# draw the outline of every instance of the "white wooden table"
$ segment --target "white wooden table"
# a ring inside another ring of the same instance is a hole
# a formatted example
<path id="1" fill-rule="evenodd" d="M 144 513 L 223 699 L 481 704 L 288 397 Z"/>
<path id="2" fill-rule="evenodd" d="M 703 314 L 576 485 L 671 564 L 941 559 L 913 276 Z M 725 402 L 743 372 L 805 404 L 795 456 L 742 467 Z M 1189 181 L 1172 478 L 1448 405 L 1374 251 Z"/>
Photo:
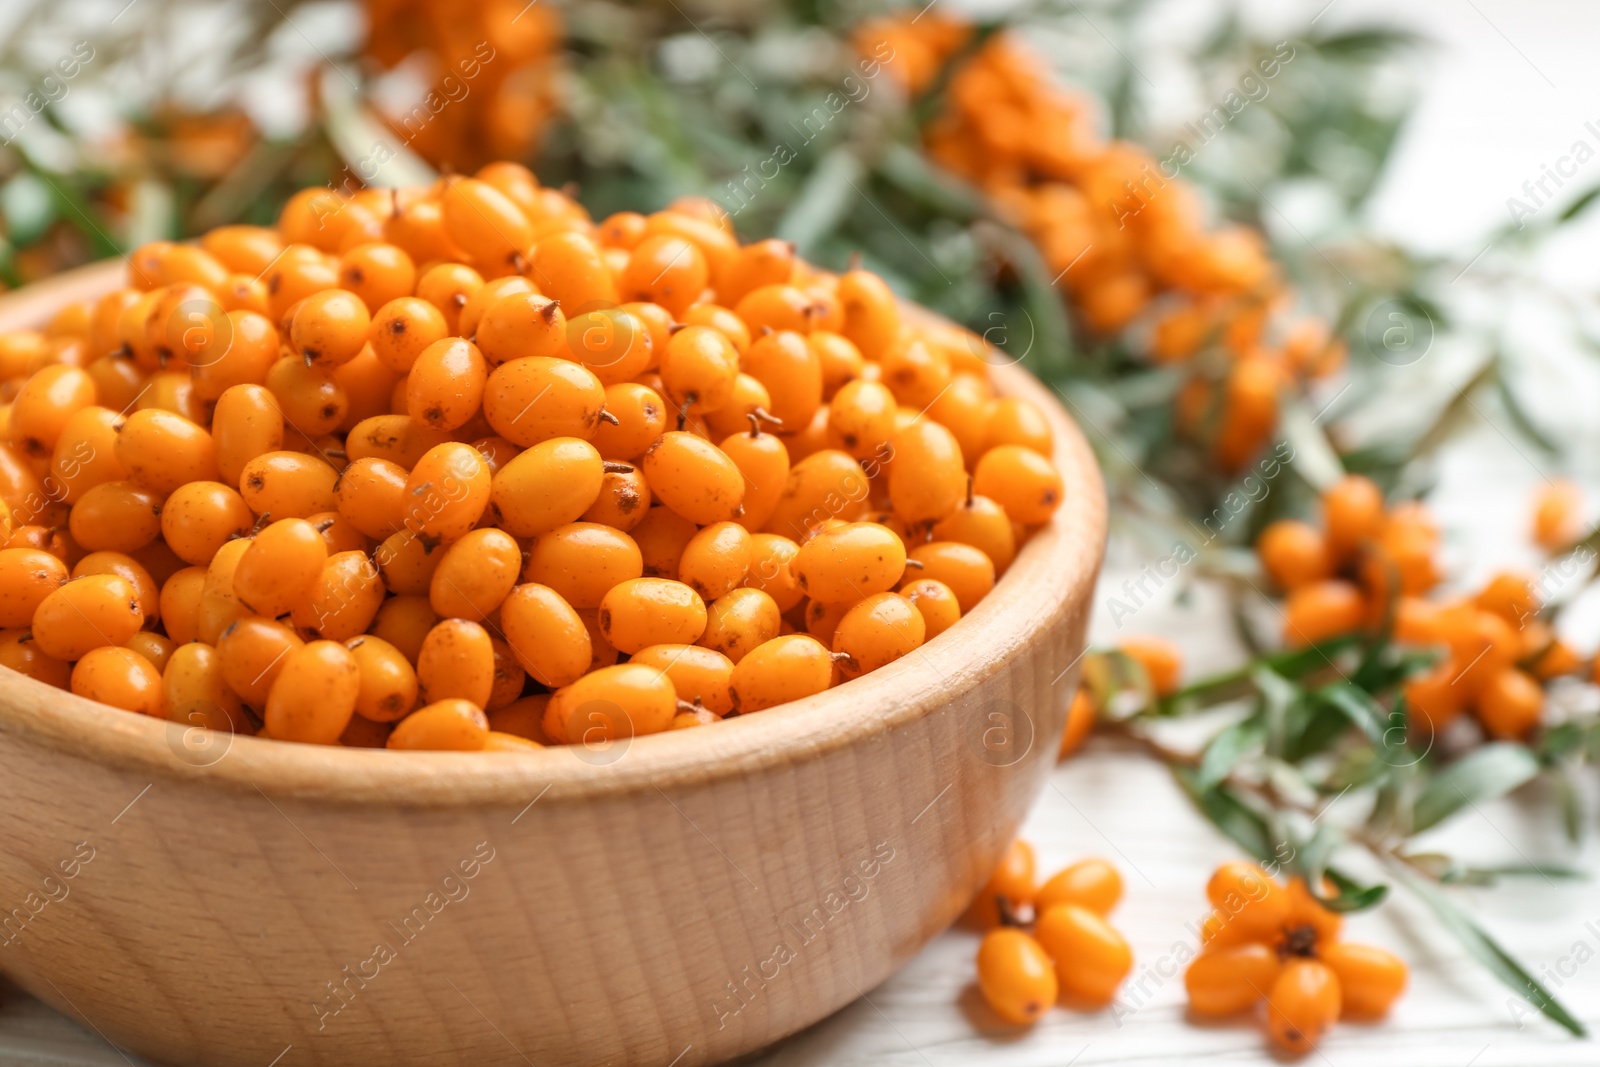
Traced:
<path id="1" fill-rule="evenodd" d="M 1277 1064 L 1258 1028 L 1245 1024 L 1195 1025 L 1186 1021 L 1179 955 L 1194 942 L 1187 927 L 1205 912 L 1203 884 L 1214 865 L 1239 853 L 1194 813 L 1161 766 L 1100 739 L 1056 772 L 1024 829 L 1047 872 L 1086 855 L 1103 854 L 1120 865 L 1128 892 L 1113 919 L 1135 948 L 1135 970 L 1116 1007 L 1090 1016 L 1059 1009 L 1027 1032 L 1004 1026 L 988 1011 L 974 985 L 975 934 L 957 928 L 936 939 L 901 972 L 838 1014 L 752 1060 L 764 1067 L 972 1064 L 1014 1067 L 1192 1062 Z M 1423 245 L 1467 247 L 1473 234 L 1504 221 L 1504 199 L 1569 147 L 1600 100 L 1600 18 L 1582 0 L 1420 0 L 1401 12 L 1376 0 L 1333 0 L 1323 16 L 1329 26 L 1402 15 L 1440 41 L 1424 106 L 1374 213 L 1382 226 Z M 1388 1021 L 1375 1025 L 1338 1025 L 1307 1063 L 1338 1067 L 1514 1067 L 1600 1064 L 1600 1044 L 1577 1041 L 1531 1012 L 1468 958 L 1420 905 L 1399 892 L 1377 912 L 1349 919 L 1345 935 L 1399 952 L 1412 966 L 1412 985 Z M 1593 882 L 1549 885 L 1534 878 L 1492 890 L 1456 889 L 1482 923 L 1594 1030 L 1600 1030 L 1600 888 Z M 1527 493 L 1549 470 L 1486 431 L 1445 463 L 1436 509 L 1449 527 L 1452 554 L 1466 576 L 1535 559 L 1521 543 Z M 22 1067 L 115 1067 L 136 1062 L 84 1029 L 9 987 L 0 992 L 0 1065 Z M 1462 818 L 1442 831 L 1451 850 L 1486 863 L 1518 861 L 1514 848 L 1600 870 L 1593 843 L 1578 857 L 1564 856 L 1558 836 L 1534 834 L 1533 797 L 1518 796 Z M 1100 604 L 1094 637 L 1103 644 L 1134 630 L 1164 633 L 1183 645 L 1195 673 L 1225 667 L 1238 657 L 1216 602 L 1201 593 L 1191 606 L 1152 605 L 1120 632 Z M 1550 410 L 1586 442 L 1576 469 L 1600 500 L 1600 464 L 1592 377 L 1574 398 L 1571 379 L 1558 375 L 1548 391 Z M 1561 261 L 1565 275 L 1600 281 L 1596 240 Z M 1145 560 L 1114 555 L 1101 589 L 1115 588 Z M 1305 0 L 1301 19 L 1324 8 L 1325 0 Z M 1581 185 L 1600 180 L 1597 161 Z M 1600 629 L 1591 625 L 1586 647 L 1593 648 Z"/>

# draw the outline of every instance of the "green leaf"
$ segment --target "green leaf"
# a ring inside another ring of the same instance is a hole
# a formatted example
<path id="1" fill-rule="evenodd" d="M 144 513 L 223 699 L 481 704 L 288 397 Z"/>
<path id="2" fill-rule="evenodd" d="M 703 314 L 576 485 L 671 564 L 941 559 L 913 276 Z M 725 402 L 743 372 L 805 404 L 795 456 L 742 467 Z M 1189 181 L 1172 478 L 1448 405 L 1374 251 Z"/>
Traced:
<path id="1" fill-rule="evenodd" d="M 1493 743 L 1481 747 L 1436 775 L 1425 785 L 1413 807 L 1412 832 L 1421 832 L 1438 824 L 1465 807 L 1505 795 L 1537 776 L 1541 768 L 1538 758 L 1525 746 L 1509 743 Z"/>
<path id="2" fill-rule="evenodd" d="M 1261 746 L 1265 739 L 1266 731 L 1260 715 L 1252 715 L 1233 724 L 1218 733 L 1206 747 L 1195 777 L 1195 786 L 1202 791 L 1210 790 L 1224 780 L 1243 757 Z"/>
<path id="3" fill-rule="evenodd" d="M 1462 943 L 1466 950 L 1504 984 L 1544 1014 L 1576 1036 L 1587 1037 L 1586 1028 L 1538 981 L 1469 917 L 1448 895 L 1408 870 L 1403 863 L 1391 863 L 1398 877 L 1425 902 L 1448 930 Z"/>
<path id="4" fill-rule="evenodd" d="M 1327 879 L 1333 882 L 1339 891 L 1337 896 L 1330 898 L 1317 897 L 1330 910 L 1344 914 L 1361 911 L 1374 907 L 1388 897 L 1389 888 L 1385 883 L 1363 886 L 1348 876 L 1329 866 L 1323 873 Z M 1308 880 L 1308 886 L 1316 883 Z"/>
<path id="5" fill-rule="evenodd" d="M 1499 361 L 1500 365 L 1495 378 L 1496 391 L 1511 420 L 1513 427 L 1546 455 L 1557 456 L 1563 451 L 1559 443 L 1540 427 L 1522 403 L 1510 382 L 1503 355 Z"/>
<path id="6" fill-rule="evenodd" d="M 1426 40 L 1419 35 L 1408 31 L 1384 27 L 1349 30 L 1314 39 L 1310 43 L 1324 56 L 1330 59 L 1369 62 L 1386 57 L 1396 50 L 1416 47 Z"/>
<path id="7" fill-rule="evenodd" d="M 1273 849 L 1266 819 L 1225 786 L 1200 789 L 1195 770 L 1174 765 L 1172 772 L 1179 784 L 1200 812 L 1223 833 L 1237 843 L 1250 855 L 1263 862 L 1272 857 Z"/>
<path id="8" fill-rule="evenodd" d="M 1567 222 L 1582 213 L 1600 197 L 1600 184 L 1587 190 L 1563 210 L 1558 216 L 1558 223 Z"/>
<path id="9" fill-rule="evenodd" d="M 1590 874 L 1579 869 L 1557 864 L 1528 863 L 1490 867 L 1480 867 L 1452 868 L 1441 875 L 1440 880 L 1448 884 L 1492 885 L 1501 878 L 1536 878 L 1551 880 L 1587 881 Z"/>

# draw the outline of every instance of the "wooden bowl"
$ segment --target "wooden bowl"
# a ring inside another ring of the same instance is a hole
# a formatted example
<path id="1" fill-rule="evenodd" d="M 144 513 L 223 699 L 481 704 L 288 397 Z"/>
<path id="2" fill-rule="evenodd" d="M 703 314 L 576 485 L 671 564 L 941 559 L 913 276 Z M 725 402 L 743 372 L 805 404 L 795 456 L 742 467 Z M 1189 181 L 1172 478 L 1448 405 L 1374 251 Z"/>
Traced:
<path id="1" fill-rule="evenodd" d="M 217 1065 L 610 1063 L 695 1065 L 751 1052 L 818 1021 L 877 985 L 963 912 L 1054 767 L 1106 530 L 1104 489 L 1090 448 L 1047 391 L 1021 368 L 995 369 L 1002 391 L 1031 399 L 1051 417 L 1066 502 L 972 615 L 914 655 L 815 697 L 705 729 L 655 735 L 601 750 L 551 749 L 525 756 L 375 751 L 304 746 L 219 734 L 109 709 L 0 669 L 0 966 L 22 987 L 120 1046 L 164 1063 Z M 65 275 L 0 300 L 0 330 L 38 325 L 67 300 L 96 296 L 119 282 L 120 262 Z"/>

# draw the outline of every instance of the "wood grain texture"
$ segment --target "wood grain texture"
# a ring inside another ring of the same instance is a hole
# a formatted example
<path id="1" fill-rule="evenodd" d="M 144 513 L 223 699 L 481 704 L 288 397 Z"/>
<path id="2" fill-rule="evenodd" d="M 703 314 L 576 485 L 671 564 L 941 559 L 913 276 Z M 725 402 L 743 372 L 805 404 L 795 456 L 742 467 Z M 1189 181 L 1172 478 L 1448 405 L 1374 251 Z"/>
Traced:
<path id="1" fill-rule="evenodd" d="M 1053 420 L 1067 504 L 1027 545 L 995 592 L 956 627 L 902 661 L 814 698 L 703 730 L 657 735 L 604 751 L 554 749 L 521 757 L 323 749 L 213 735 L 103 708 L 5 671 L 0 680 L 0 907 L 13 917 L 0 964 L 18 985 L 134 1052 L 172 1064 L 288 1064 L 707 1063 L 742 1055 L 815 1022 L 879 983 L 957 916 L 1019 824 L 1054 763 L 1106 531 L 1104 491 L 1090 449 L 1047 392 L 1018 367 L 995 368 L 1002 391 L 1032 398 Z M 39 322 L 61 302 L 115 285 L 118 263 L 0 300 L 0 330 Z"/>

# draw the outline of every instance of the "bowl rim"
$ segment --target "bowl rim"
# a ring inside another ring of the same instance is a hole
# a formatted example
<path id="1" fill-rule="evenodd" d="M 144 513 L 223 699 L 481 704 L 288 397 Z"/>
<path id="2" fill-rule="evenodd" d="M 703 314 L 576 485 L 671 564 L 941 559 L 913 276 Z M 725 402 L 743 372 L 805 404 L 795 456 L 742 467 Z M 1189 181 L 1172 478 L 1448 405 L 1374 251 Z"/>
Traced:
<path id="1" fill-rule="evenodd" d="M 990 367 L 1000 393 L 1029 399 L 1044 412 L 1056 437 L 1055 460 L 1064 480 L 1064 502 L 1051 521 L 1034 534 L 990 594 L 957 625 L 905 658 L 814 696 L 717 724 L 714 730 L 669 731 L 610 746 L 600 757 L 585 757 L 572 745 L 514 754 L 387 751 L 291 744 L 252 736 L 231 736 L 217 757 L 187 748 L 184 737 L 199 729 L 113 709 L 0 667 L 0 736 L 7 743 L 29 743 L 97 764 L 167 779 L 203 780 L 217 787 L 328 803 L 438 809 L 613 797 L 652 789 L 704 787 L 728 778 L 813 759 L 854 743 L 880 736 L 935 713 L 1022 654 L 1037 624 L 1075 609 L 1093 590 L 1107 538 L 1107 501 L 1098 463 L 1082 432 L 1043 383 L 1013 362 Z M 37 327 L 66 302 L 97 297 L 119 284 L 122 264 L 111 260 L 64 273 L 0 298 L 0 331 Z M 1077 660 L 1063 665 L 1055 685 Z"/>

